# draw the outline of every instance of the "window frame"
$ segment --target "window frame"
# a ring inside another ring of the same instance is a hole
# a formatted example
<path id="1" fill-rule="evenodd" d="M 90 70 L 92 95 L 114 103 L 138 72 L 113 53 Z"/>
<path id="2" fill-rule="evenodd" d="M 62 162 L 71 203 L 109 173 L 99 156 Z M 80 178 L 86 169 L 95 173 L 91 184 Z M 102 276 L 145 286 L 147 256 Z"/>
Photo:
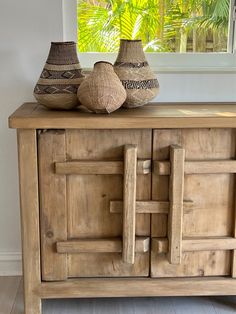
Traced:
<path id="1" fill-rule="evenodd" d="M 146 53 L 147 58 L 151 67 L 157 72 L 207 72 L 231 72 L 229 73 L 236 72 L 236 0 L 231 0 L 230 11 L 230 20 L 228 42 L 228 53 Z M 77 0 L 62 0 L 63 18 L 63 40 L 73 40 L 77 42 Z M 78 52 L 79 57 L 81 62 L 85 68 L 92 68 L 94 63 L 101 60 L 109 61 L 113 63 L 116 59 L 117 53 L 102 53 L 90 52 L 82 53 Z"/>

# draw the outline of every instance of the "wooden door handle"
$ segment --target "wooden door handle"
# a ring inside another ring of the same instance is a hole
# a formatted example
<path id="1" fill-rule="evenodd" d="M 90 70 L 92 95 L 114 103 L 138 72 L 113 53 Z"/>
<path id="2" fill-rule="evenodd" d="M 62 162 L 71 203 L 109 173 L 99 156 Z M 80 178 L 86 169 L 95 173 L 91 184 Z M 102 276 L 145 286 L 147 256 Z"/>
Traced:
<path id="1" fill-rule="evenodd" d="M 110 175 L 114 174 L 123 175 L 124 171 L 124 161 L 96 161 L 82 160 L 78 161 L 72 160 L 70 161 L 60 162 L 56 162 L 54 165 L 55 169 L 55 173 L 61 175 Z M 151 173 L 151 159 L 141 159 L 137 161 L 137 174 L 147 174 Z"/>
<path id="2" fill-rule="evenodd" d="M 68 254 L 91 253 L 122 253 L 122 238 L 106 238 L 104 239 L 75 239 L 64 241 L 57 241 L 56 246 L 57 253 L 64 254 Z M 135 250 L 138 253 L 144 253 L 149 251 L 149 244 L 150 240 L 149 237 L 136 237 L 135 242 L 136 243 Z"/>
<path id="3" fill-rule="evenodd" d="M 124 263 L 134 264 L 135 256 L 135 230 L 136 208 L 136 188 L 137 166 L 137 145 L 125 145 L 124 150 L 124 170 L 123 201 L 123 249 L 122 254 Z"/>
<path id="4" fill-rule="evenodd" d="M 173 144 L 170 148 L 170 171 L 169 196 L 170 206 L 168 220 L 168 236 L 169 246 L 168 259 L 171 264 L 181 264 L 182 248 L 182 235 L 183 213 L 183 205 L 184 183 L 184 170 L 185 150 L 181 147 Z"/>

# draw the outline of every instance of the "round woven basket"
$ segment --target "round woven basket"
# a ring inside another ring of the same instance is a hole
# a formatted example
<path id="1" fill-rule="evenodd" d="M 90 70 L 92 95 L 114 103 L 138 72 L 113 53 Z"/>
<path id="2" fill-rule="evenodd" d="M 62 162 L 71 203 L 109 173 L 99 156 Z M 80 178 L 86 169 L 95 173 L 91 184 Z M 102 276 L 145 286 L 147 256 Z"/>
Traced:
<path id="1" fill-rule="evenodd" d="M 127 98 L 123 106 L 128 108 L 132 108 L 141 106 L 146 104 L 157 96 L 159 92 L 159 84 L 157 79 L 155 75 L 150 68 L 143 51 L 142 44 L 142 40 L 129 40 L 121 39 L 120 43 L 120 47 L 117 59 L 114 65 L 115 72 L 117 74 L 126 90 L 127 94 Z"/>
<path id="2" fill-rule="evenodd" d="M 75 42 L 52 42 L 47 60 L 40 77 L 34 89 L 34 95 L 37 101 L 48 108 L 55 109 L 71 109 L 78 106 L 77 91 L 79 86 L 84 78 L 77 55 Z"/>
<path id="3" fill-rule="evenodd" d="M 115 72 L 111 63 L 101 61 L 94 64 L 94 68 L 90 75 L 82 82 L 78 90 L 78 98 L 81 104 L 91 111 L 97 113 L 110 113 L 116 110 L 121 107 L 125 100 L 127 95 L 125 90 L 121 82 Z"/>

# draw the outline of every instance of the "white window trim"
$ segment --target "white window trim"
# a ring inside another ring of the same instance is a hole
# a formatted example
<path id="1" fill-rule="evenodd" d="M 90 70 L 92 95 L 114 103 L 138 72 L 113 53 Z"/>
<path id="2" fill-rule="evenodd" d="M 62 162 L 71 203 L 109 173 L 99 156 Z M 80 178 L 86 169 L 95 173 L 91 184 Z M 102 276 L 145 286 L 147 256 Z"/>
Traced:
<path id="1" fill-rule="evenodd" d="M 207 73 L 212 72 L 216 72 L 223 73 L 232 72 L 236 73 L 236 46 L 233 47 L 233 42 L 236 43 L 236 25 L 235 21 L 236 17 L 235 8 L 236 4 L 236 0 L 231 0 L 231 11 L 230 13 L 233 18 L 229 29 L 229 37 L 232 41 L 229 45 L 230 52 L 226 53 L 146 53 L 147 58 L 151 67 L 157 72 L 199 72 Z M 62 0 L 63 14 L 63 41 L 72 40 L 77 41 L 77 0 Z M 115 53 L 93 53 L 89 52 L 87 53 L 78 53 L 81 63 L 84 68 L 92 68 L 94 63 L 101 60 L 109 61 L 113 63 L 115 61 L 117 54 Z"/>

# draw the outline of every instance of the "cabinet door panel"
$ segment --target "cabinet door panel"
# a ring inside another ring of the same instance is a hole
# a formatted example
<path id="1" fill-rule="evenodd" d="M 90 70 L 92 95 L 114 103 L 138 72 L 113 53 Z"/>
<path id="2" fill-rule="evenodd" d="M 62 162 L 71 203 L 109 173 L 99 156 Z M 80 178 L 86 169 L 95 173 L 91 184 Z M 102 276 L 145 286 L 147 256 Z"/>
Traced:
<path id="1" fill-rule="evenodd" d="M 98 175 L 94 176 L 88 175 L 67 176 L 68 206 L 68 229 L 69 237 L 86 237 L 89 233 L 92 236 L 117 236 L 122 234 L 122 216 L 118 214 L 110 214 L 109 204 L 110 200 L 122 200 L 123 194 L 123 177 L 118 175 Z M 135 130 L 102 130 L 98 131 L 94 130 L 66 130 L 67 154 L 67 160 L 123 160 L 124 156 L 124 144 L 137 144 L 138 148 L 138 159 L 151 159 L 151 131 L 147 130 L 143 131 Z M 147 175 L 138 175 L 137 184 L 137 200 L 149 200 L 151 193 L 151 174 Z M 141 236 L 150 235 L 150 215 L 139 214 L 136 220 L 136 235 Z"/>
<path id="2" fill-rule="evenodd" d="M 110 202 L 116 200 L 122 201 L 123 197 L 123 176 L 119 174 L 79 174 L 61 175 L 55 174 L 51 158 L 48 159 L 48 169 L 51 168 L 51 181 L 60 180 L 61 177 L 65 177 L 64 187 L 66 190 L 66 219 L 58 217 L 56 209 L 52 211 L 57 220 L 63 219 L 66 226 L 66 237 L 50 238 L 51 250 L 56 261 L 64 256 L 67 262 L 66 271 L 67 277 L 94 277 L 99 276 L 103 277 L 120 276 L 149 276 L 149 251 L 145 249 L 142 253 L 137 251 L 135 252 L 135 264 L 124 263 L 122 259 L 122 252 L 99 252 L 100 248 L 95 253 L 91 252 L 57 253 L 56 241 L 97 240 L 105 240 L 120 239 L 122 242 L 123 222 L 122 213 L 110 213 Z M 151 159 L 152 135 L 152 130 L 65 130 L 65 146 L 66 156 L 64 161 L 68 162 L 75 161 L 124 161 L 124 145 L 131 144 L 137 145 L 138 151 L 138 160 L 143 159 Z M 137 188 L 136 188 L 137 200 L 150 200 L 151 196 L 151 174 L 137 174 Z M 150 214 L 136 214 L 136 230 L 135 235 L 137 244 L 137 239 L 150 236 Z M 43 280 L 61 280 L 56 273 L 49 278 L 45 276 Z M 45 198 L 50 197 L 51 191 L 44 189 Z M 56 136 L 52 131 L 47 131 L 44 136 Z M 42 206 L 41 211 L 43 216 L 47 215 L 47 210 Z M 41 187 L 45 185 L 44 177 L 42 173 L 41 180 Z M 47 256 L 44 254 L 42 264 L 47 263 Z M 47 153 L 46 147 L 42 152 Z M 42 155 L 38 157 L 43 159 Z M 53 193 L 57 193 L 56 189 Z M 100 241 L 97 245 L 101 245 Z"/>
<path id="3" fill-rule="evenodd" d="M 189 239 L 206 239 L 215 238 L 234 237 L 234 225 L 235 216 L 234 201 L 234 187 L 235 175 L 227 173 L 184 174 L 184 195 L 183 200 L 189 202 L 189 206 L 187 205 L 183 207 L 182 225 L 182 240 Z M 176 130 L 154 130 L 153 157 L 154 161 L 170 161 L 170 145 L 180 145 L 185 151 L 185 161 L 199 161 L 228 160 L 235 159 L 235 134 L 234 130 L 228 129 L 180 129 Z M 180 263 L 176 265 L 171 263 L 166 252 L 157 252 L 153 244 L 151 256 L 151 273 L 153 277 L 204 276 L 227 275 L 231 274 L 231 268 L 232 250 L 205 250 L 199 251 L 185 252 L 182 250 L 182 259 Z M 164 201 L 169 201 L 170 178 L 169 175 L 160 175 L 154 172 L 152 182 L 152 196 L 153 200 Z M 153 214 L 151 221 L 151 232 L 152 238 L 168 239 L 168 215 L 160 214 Z"/>
<path id="4" fill-rule="evenodd" d="M 201 251 L 199 252 L 187 252 L 182 254 L 182 262 L 178 265 L 170 264 L 167 258 L 166 254 L 157 254 L 154 252 L 152 252 L 152 264 L 151 277 L 176 277 L 215 276 L 223 276 L 230 275 L 231 252 L 227 251 Z"/>
<path id="5" fill-rule="evenodd" d="M 49 281 L 58 280 L 65 280 L 67 277 L 67 256 L 61 254 L 59 255 L 55 253 L 55 243 L 60 240 L 67 240 L 67 216 L 66 193 L 66 177 L 63 175 L 55 175 L 53 166 L 55 162 L 62 162 L 66 159 L 65 132 L 63 131 L 51 131 L 49 132 L 43 132 L 39 134 L 38 139 L 39 168 L 40 206 L 40 222 L 41 242 L 42 278 Z"/>

